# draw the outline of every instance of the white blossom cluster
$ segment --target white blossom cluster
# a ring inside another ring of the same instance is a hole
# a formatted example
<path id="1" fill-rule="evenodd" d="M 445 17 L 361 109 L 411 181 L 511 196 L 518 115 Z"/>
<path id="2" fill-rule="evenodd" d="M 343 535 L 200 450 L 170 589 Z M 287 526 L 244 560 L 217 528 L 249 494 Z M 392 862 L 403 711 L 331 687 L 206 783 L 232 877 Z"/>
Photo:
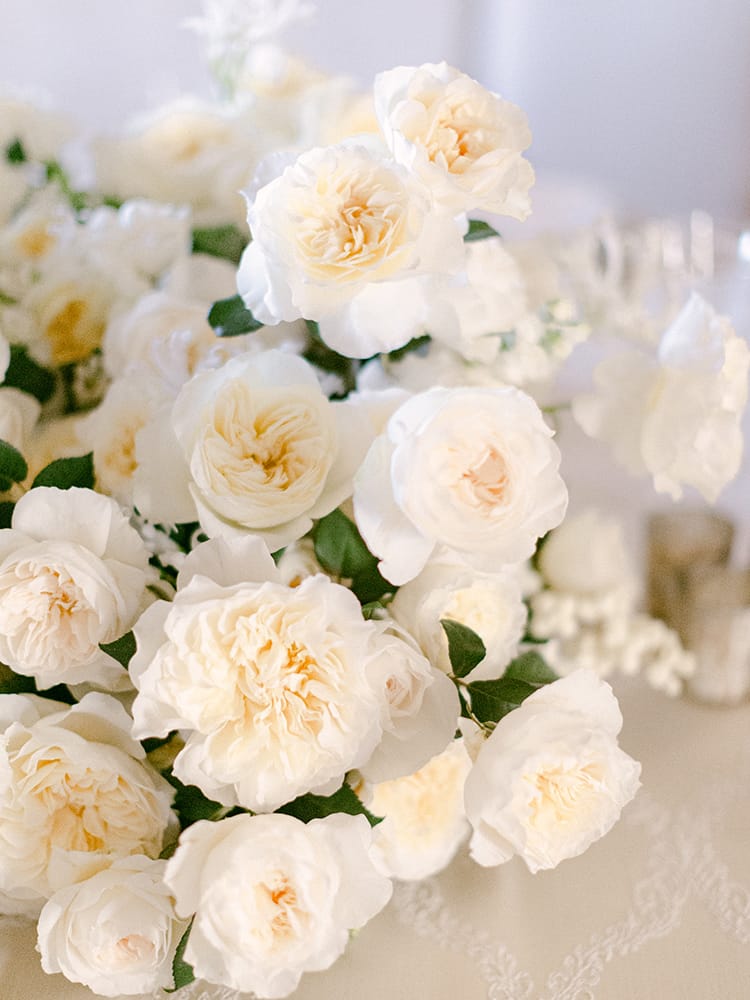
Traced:
<path id="1" fill-rule="evenodd" d="M 668 691 L 688 669 L 688 659 L 664 625 L 634 613 L 635 587 L 612 527 L 564 520 L 568 500 L 554 431 L 534 395 L 589 332 L 588 316 L 560 270 L 528 248 L 508 246 L 477 214 L 526 218 L 534 172 L 523 154 L 532 138 L 521 110 L 446 63 L 390 69 L 364 95 L 299 63 L 277 46 L 276 33 L 309 5 L 212 1 L 199 25 L 229 96 L 219 103 L 184 100 L 150 113 L 119 136 L 93 144 L 94 185 L 82 186 L 64 164 L 68 125 L 18 98 L 0 105 L 0 578 L 0 910 L 36 918 L 42 966 L 105 996 L 137 995 L 197 978 L 267 998 L 289 996 L 305 972 L 327 969 L 390 898 L 393 879 L 420 879 L 443 869 L 465 842 L 478 864 L 497 865 L 517 855 L 535 872 L 577 855 L 610 829 L 639 787 L 639 765 L 617 746 L 622 717 L 604 674 L 639 671 Z M 689 483 L 713 497 L 736 470 L 748 353 L 726 319 L 695 298 L 651 353 L 597 371 L 594 392 L 572 401 L 576 420 L 673 495 Z"/>

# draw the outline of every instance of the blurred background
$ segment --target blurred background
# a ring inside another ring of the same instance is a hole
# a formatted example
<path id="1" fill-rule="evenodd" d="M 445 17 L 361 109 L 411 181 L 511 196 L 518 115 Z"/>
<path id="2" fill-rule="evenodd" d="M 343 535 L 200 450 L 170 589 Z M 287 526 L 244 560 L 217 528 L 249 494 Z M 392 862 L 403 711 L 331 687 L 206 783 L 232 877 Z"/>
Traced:
<path id="1" fill-rule="evenodd" d="M 395 65 L 447 59 L 525 109 L 535 137 L 530 157 L 541 176 L 534 211 L 566 215 L 565 221 L 585 221 L 601 207 L 615 207 L 632 214 L 681 213 L 700 207 L 721 220 L 740 221 L 750 209 L 750 5 L 747 0 L 495 0 L 380 0 L 368 3 L 345 0 L 317 0 L 318 16 L 287 32 L 289 46 L 328 72 L 351 74 L 365 86 L 377 71 Z M 126 116 L 187 91 L 207 95 L 211 87 L 199 37 L 179 25 L 200 12 L 200 0 L 130 0 L 127 4 L 90 0 L 0 0 L 3 28 L 0 38 L 0 81 L 49 93 L 58 105 L 95 130 L 118 130 Z"/>

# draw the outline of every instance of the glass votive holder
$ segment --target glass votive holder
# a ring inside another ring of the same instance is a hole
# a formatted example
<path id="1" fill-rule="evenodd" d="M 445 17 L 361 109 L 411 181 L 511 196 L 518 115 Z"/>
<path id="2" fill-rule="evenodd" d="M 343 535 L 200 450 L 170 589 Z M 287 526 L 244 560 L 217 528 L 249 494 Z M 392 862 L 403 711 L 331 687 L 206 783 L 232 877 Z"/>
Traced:
<path id="1" fill-rule="evenodd" d="M 716 704 L 731 705 L 740 702 L 750 691 L 750 571 L 723 567 L 702 567 L 699 574 L 693 574 L 690 584 L 690 607 L 686 627 L 685 645 L 696 654 L 696 671 L 687 681 L 690 694 L 699 700 Z"/>
<path id="2" fill-rule="evenodd" d="M 676 630 L 684 644 L 688 644 L 688 630 L 693 600 L 691 590 L 696 581 L 700 580 L 704 570 L 726 566 L 729 560 L 734 534 L 734 526 L 730 520 L 712 511 L 703 509 L 680 509 L 665 513 L 654 514 L 650 519 L 648 537 L 648 612 Z"/>

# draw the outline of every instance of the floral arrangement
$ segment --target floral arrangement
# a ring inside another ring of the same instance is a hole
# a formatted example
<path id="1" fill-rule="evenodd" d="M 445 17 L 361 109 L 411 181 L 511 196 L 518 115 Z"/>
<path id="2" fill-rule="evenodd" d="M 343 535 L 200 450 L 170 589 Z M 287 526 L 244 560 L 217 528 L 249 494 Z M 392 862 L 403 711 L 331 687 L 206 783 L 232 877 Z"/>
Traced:
<path id="1" fill-rule="evenodd" d="M 37 918 L 42 967 L 108 996 L 177 990 L 195 977 L 271 999 L 291 994 L 306 971 L 326 969 L 344 952 L 349 936 L 388 904 L 393 879 L 421 879 L 443 869 L 466 840 L 476 863 L 497 866 L 518 854 L 534 872 L 579 854 L 610 829 L 638 788 L 640 766 L 617 746 L 622 715 L 604 675 L 620 668 L 675 694 L 692 661 L 671 631 L 638 611 L 635 574 L 617 522 L 597 511 L 569 518 L 554 429 L 563 409 L 629 467 L 675 497 L 689 484 L 712 500 L 738 470 L 750 351 L 727 321 L 696 296 L 658 329 L 632 304 L 625 352 L 598 365 L 592 389 L 563 404 L 547 403 L 559 367 L 579 343 L 608 326 L 602 292 L 612 275 L 585 244 L 504 243 L 494 226 L 503 215 L 523 220 L 530 210 L 529 130 L 521 110 L 443 63 L 393 69 L 377 76 L 371 95 L 312 70 L 279 47 L 274 35 L 307 5 L 212 1 L 199 23 L 224 96 L 214 104 L 189 100 L 159 110 L 89 150 L 95 178 L 86 185 L 66 162 L 74 133 L 61 117 L 12 95 L 0 104 L 0 326 L 4 380 L 0 393 L 0 731 L 0 895 L 3 911 Z"/>

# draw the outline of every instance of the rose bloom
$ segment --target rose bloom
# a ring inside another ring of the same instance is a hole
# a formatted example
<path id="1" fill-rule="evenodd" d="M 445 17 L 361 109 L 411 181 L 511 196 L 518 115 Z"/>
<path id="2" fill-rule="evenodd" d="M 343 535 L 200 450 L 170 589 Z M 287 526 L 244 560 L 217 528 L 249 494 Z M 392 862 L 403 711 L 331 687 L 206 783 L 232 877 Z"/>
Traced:
<path id="1" fill-rule="evenodd" d="M 351 931 L 360 928 L 385 906 L 392 894 L 391 882 L 376 871 L 370 858 L 371 832 L 365 817 L 336 814 L 305 824 L 289 816 L 279 814 L 264 816 L 243 815 L 213 823 L 202 820 L 183 832 L 177 852 L 167 865 L 166 882 L 175 895 L 178 915 L 196 914 L 184 956 L 199 977 L 265 998 L 282 998 L 294 992 L 304 972 L 327 969 L 345 950 Z"/>
<path id="2" fill-rule="evenodd" d="M 89 490 L 36 487 L 16 503 L 10 528 L 0 530 L 0 659 L 18 673 L 33 676 L 41 688 L 67 683 L 91 682 L 101 686 L 120 689 L 128 686 L 127 674 L 118 663 L 99 648 L 100 643 L 111 643 L 130 629 L 145 603 L 149 552 L 115 501 Z"/>
<path id="3" fill-rule="evenodd" d="M 373 859 L 379 870 L 391 877 L 404 880 L 416 880 L 428 877 L 442 870 L 452 859 L 461 843 L 466 839 L 470 829 L 465 814 L 463 798 L 465 780 L 471 767 L 471 760 L 461 740 L 454 740 L 444 751 L 431 759 L 416 773 L 393 780 L 365 786 L 358 792 L 370 811 L 385 819 L 373 829 Z"/>
<path id="4" fill-rule="evenodd" d="M 439 206 L 453 213 L 481 209 L 523 220 L 531 212 L 528 192 L 534 180 L 533 168 L 521 155 L 532 140 L 525 115 L 518 107 L 487 90 L 471 78 L 444 63 L 398 68 L 377 75 L 374 86 L 376 112 L 388 145 L 397 161 L 413 172 L 426 184 Z"/>
<path id="5" fill-rule="evenodd" d="M 34 903 L 99 869 L 110 860 L 140 853 L 156 859 L 162 849 L 166 832 L 173 819 L 170 807 L 174 791 L 146 762 L 143 748 L 129 736 L 131 720 L 119 702 L 110 696 L 90 692 L 74 707 L 31 695 L 0 695 L 0 763 L 3 775 L 0 803 L 0 889 L 12 898 Z"/>
<path id="6" fill-rule="evenodd" d="M 101 996 L 139 995 L 173 986 L 172 963 L 177 945 L 189 922 L 176 917 L 171 896 L 163 881 L 166 862 L 136 855 L 114 861 L 110 866 L 79 883 L 59 890 L 44 905 L 38 922 L 38 947 L 44 972 L 61 973 L 71 982 L 82 983 Z"/>
<path id="7" fill-rule="evenodd" d="M 354 508 L 357 525 L 369 549 L 381 559 L 380 572 L 394 584 L 404 584 L 418 575 L 439 545 L 477 569 L 489 570 L 530 557 L 538 538 L 561 521 L 567 505 L 567 491 L 558 471 L 560 456 L 536 402 L 519 390 L 506 386 L 492 389 L 433 389 L 408 399 L 388 421 L 386 433 L 376 439 L 355 479 Z"/>
<path id="8" fill-rule="evenodd" d="M 449 619 L 470 628 L 482 638 L 487 651 L 485 658 L 470 673 L 468 680 L 490 679 L 501 676 L 505 667 L 516 653 L 526 625 L 527 611 L 523 601 L 520 575 L 513 566 L 493 574 L 477 572 L 456 560 L 432 558 L 417 577 L 400 587 L 388 609 L 398 622 L 412 633 L 429 660 L 447 674 L 452 673 L 447 638 L 440 620 Z"/>
<path id="9" fill-rule="evenodd" d="M 258 812 L 269 812 L 309 790 L 329 794 L 339 787 L 347 771 L 368 761 L 382 735 L 385 693 L 368 669 L 381 650 L 375 642 L 376 625 L 363 620 L 359 603 L 351 592 L 322 576 L 307 577 L 296 589 L 277 584 L 273 561 L 258 538 L 248 539 L 228 545 L 220 539 L 198 547 L 184 563 L 173 603 L 158 602 L 148 609 L 134 628 L 138 647 L 129 669 L 139 692 L 133 706 L 136 736 L 165 735 L 172 729 L 185 730 L 186 744 L 175 760 L 175 775 L 225 805 L 240 805 Z"/>
<path id="10" fill-rule="evenodd" d="M 740 422 L 747 399 L 750 347 L 736 334 L 728 318 L 718 315 L 707 302 L 694 292 L 681 312 L 664 333 L 654 356 L 639 349 L 602 361 L 594 371 L 595 391 L 573 399 L 573 416 L 586 433 L 611 445 L 617 459 L 635 474 L 650 473 L 656 490 L 679 500 L 685 484 L 695 487 L 711 504 L 740 468 L 743 444 Z"/>
<path id="11" fill-rule="evenodd" d="M 337 146 L 310 150 L 261 187 L 249 202 L 248 219 L 254 239 L 243 255 L 238 274 L 238 288 L 247 306 L 259 321 L 270 324 L 302 317 L 319 322 L 320 335 L 327 344 L 343 355 L 362 358 L 400 347 L 428 327 L 434 313 L 435 279 L 460 270 L 464 253 L 459 223 L 452 216 L 433 211 L 423 190 L 412 182 L 404 170 L 388 159 L 372 138 L 360 137 Z"/>
<path id="12" fill-rule="evenodd" d="M 10 387 L 1 386 L 0 391 L 0 439 L 12 445 L 20 451 L 25 454 L 26 450 L 26 441 L 30 437 L 39 416 L 41 408 L 37 400 L 26 392 Z"/>
<path id="13" fill-rule="evenodd" d="M 618 519 L 594 509 L 588 509 L 576 515 L 567 517 L 545 540 L 538 557 L 538 567 L 547 585 L 556 590 L 579 595 L 594 595 L 625 587 L 633 591 L 636 583 L 631 557 L 626 546 L 622 524 Z"/>
<path id="14" fill-rule="evenodd" d="M 277 350 L 239 356 L 215 371 L 202 372 L 187 383 L 180 392 L 167 420 L 161 412 L 137 435 L 135 501 L 140 512 L 151 520 L 175 523 L 198 519 L 207 535 L 235 537 L 252 532 L 262 535 L 272 552 L 307 533 L 314 519 L 324 516 L 351 494 L 352 480 L 372 436 L 367 416 L 347 402 L 330 403 L 320 388 L 313 368 L 301 358 Z"/>
<path id="15" fill-rule="evenodd" d="M 498 865 L 519 854 L 532 872 L 553 868 L 566 858 L 577 856 L 610 830 L 639 787 L 640 765 L 618 747 L 617 738 L 623 719 L 611 688 L 590 670 L 581 670 L 538 690 L 500 721 L 480 750 L 465 786 L 466 813 L 473 829 L 470 847 L 473 860 L 484 866 Z"/>

